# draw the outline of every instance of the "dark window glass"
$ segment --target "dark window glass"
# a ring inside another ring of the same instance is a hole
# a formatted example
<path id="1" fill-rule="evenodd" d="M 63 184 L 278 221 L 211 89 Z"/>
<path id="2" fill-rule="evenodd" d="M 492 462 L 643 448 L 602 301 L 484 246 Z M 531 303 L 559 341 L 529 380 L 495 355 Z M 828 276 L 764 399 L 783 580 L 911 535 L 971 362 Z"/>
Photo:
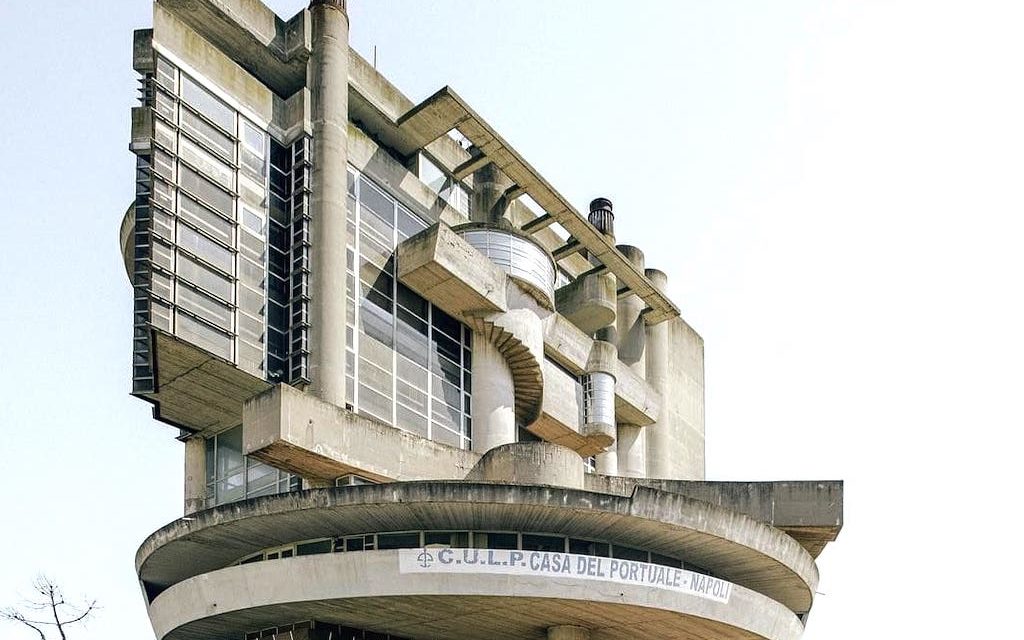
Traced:
<path id="1" fill-rule="evenodd" d="M 499 549 L 518 549 L 518 536 L 514 533 L 486 532 L 480 532 L 473 535 L 476 548 Z"/>
<path id="2" fill-rule="evenodd" d="M 613 558 L 635 561 L 644 562 L 648 562 L 648 553 L 645 551 L 633 548 L 617 545 L 613 545 Z"/>
<path id="3" fill-rule="evenodd" d="M 673 567 L 678 568 L 682 568 L 682 561 L 670 557 L 657 554 L 652 552 L 650 560 L 651 563 Z"/>
<path id="4" fill-rule="evenodd" d="M 606 543 L 570 538 L 569 541 L 569 552 L 573 554 L 605 557 L 609 557 L 609 545 Z"/>
<path id="5" fill-rule="evenodd" d="M 552 552 L 564 552 L 565 548 L 565 539 L 558 536 L 553 536 L 530 534 L 522 534 L 522 549 L 526 550 Z"/>
<path id="6" fill-rule="evenodd" d="M 304 543 L 296 545 L 296 555 L 300 556 L 316 554 L 328 553 L 332 551 L 332 540 L 322 540 L 313 542 Z"/>
<path id="7" fill-rule="evenodd" d="M 408 533 L 378 534 L 377 543 L 377 548 L 381 550 L 409 548 L 415 548 L 420 546 L 420 536 L 418 532 L 412 532 Z"/>

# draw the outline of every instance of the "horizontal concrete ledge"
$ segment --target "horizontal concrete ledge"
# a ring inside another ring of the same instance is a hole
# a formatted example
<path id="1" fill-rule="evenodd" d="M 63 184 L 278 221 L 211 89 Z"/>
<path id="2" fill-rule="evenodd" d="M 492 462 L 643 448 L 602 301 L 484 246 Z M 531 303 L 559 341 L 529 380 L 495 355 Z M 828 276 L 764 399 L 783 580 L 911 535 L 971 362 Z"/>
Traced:
<path id="1" fill-rule="evenodd" d="M 329 481 L 348 473 L 355 473 L 380 482 L 398 480 L 462 479 L 480 459 L 478 454 L 446 445 L 380 422 L 374 421 L 284 384 L 280 384 L 244 403 L 242 411 L 245 453 L 281 469 L 309 478 Z"/>
<path id="2" fill-rule="evenodd" d="M 570 624 L 591 629 L 600 640 L 647 638 L 750 640 L 796 640 L 804 629 L 796 616 L 781 605 L 753 591 L 734 586 L 727 604 L 680 592 L 640 585 L 562 577 L 479 574 L 443 574 L 401 573 L 398 550 L 310 556 L 231 567 L 191 578 L 159 594 L 148 610 L 158 640 L 204 640 L 242 637 L 243 633 L 291 621 L 315 619 L 426 640 L 517 640 L 525 638 L 543 638 L 547 626 Z"/>
<path id="3" fill-rule="evenodd" d="M 585 477 L 585 488 L 589 490 L 620 495 L 631 495 L 638 485 L 686 496 L 745 514 L 756 520 L 782 530 L 795 539 L 816 559 L 828 542 L 836 540 L 843 525 L 843 481 L 720 482 L 641 479 L 589 474 Z"/>
<path id="4" fill-rule="evenodd" d="M 800 613 L 809 610 L 819 574 L 812 558 L 796 541 L 778 530 L 742 514 L 676 494 L 640 487 L 629 497 L 566 488 L 450 481 L 425 481 L 314 490 L 257 498 L 195 513 L 192 520 L 177 520 L 151 535 L 137 552 L 136 564 L 141 581 L 159 590 L 200 574 L 220 569 L 257 550 L 308 539 L 374 532 L 412 530 L 496 530 L 562 534 L 637 547 L 692 562 L 733 583 L 753 589 Z"/>

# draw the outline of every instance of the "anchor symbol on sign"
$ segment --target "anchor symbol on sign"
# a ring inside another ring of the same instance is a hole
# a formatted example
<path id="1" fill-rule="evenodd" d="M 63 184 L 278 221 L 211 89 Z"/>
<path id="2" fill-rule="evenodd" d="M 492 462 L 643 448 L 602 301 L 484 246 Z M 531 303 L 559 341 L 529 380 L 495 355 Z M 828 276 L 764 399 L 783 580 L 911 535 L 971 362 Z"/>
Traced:
<path id="1" fill-rule="evenodd" d="M 427 550 L 423 550 L 417 557 L 417 561 L 418 560 L 421 567 L 426 568 L 430 567 L 434 561 L 434 557 Z"/>

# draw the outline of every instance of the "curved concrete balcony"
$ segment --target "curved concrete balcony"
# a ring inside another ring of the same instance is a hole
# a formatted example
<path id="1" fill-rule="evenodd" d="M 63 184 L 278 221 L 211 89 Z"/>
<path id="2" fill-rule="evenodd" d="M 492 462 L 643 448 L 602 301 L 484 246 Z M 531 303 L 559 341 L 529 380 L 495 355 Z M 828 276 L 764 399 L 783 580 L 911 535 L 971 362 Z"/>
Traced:
<path id="1" fill-rule="evenodd" d="M 389 531 L 418 530 L 448 531 L 465 530 L 514 531 L 559 534 L 639 548 L 704 567 L 720 578 L 760 594 L 758 606 L 771 607 L 773 601 L 792 612 L 808 612 L 818 577 L 814 561 L 805 549 L 787 534 L 737 512 L 668 492 L 637 486 L 629 497 L 560 487 L 445 481 L 425 481 L 315 490 L 267 497 L 226 505 L 194 514 L 193 519 L 176 521 L 149 536 L 135 558 L 139 577 L 156 606 L 165 593 L 180 593 L 174 585 L 223 570 L 246 556 L 271 547 L 321 538 Z M 188 622 L 184 619 L 164 624 L 164 634 Z M 762 637 L 790 637 L 757 632 Z M 359 574 L 347 574 L 354 582 Z"/>
<path id="2" fill-rule="evenodd" d="M 554 296 L 555 264 L 549 252 L 529 236 L 510 228 L 502 228 L 480 223 L 471 223 L 454 227 L 453 231 L 469 244 L 490 260 L 515 281 L 543 307 L 549 310 L 554 310 Z"/>
<path id="3" fill-rule="evenodd" d="M 638 637 L 670 637 L 682 640 L 733 639 L 797 640 L 803 630 L 797 616 L 780 604 L 749 589 L 732 585 L 717 593 L 682 590 L 660 577 L 655 585 L 620 579 L 619 573 L 598 578 L 598 567 L 578 562 L 581 557 L 537 552 L 495 552 L 449 549 L 443 555 L 436 550 L 412 549 L 309 556 L 229 567 L 187 579 L 162 592 L 150 604 L 149 613 L 158 640 L 208 640 L 212 638 L 241 638 L 245 632 L 308 619 L 383 631 L 413 639 L 466 640 L 514 640 L 545 637 L 547 627 L 568 624 L 593 629 L 602 640 L 631 640 Z M 559 571 L 562 561 L 569 561 L 570 572 Z"/>

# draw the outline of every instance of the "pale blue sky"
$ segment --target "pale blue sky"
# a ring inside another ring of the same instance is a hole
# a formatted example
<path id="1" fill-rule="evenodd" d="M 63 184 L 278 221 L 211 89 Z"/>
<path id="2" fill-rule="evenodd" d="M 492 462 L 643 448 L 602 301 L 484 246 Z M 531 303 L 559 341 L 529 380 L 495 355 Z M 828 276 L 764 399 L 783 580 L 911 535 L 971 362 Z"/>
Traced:
<path id="1" fill-rule="evenodd" d="M 868 637 L 994 637 L 1010 624 L 1021 566 L 1013 485 L 1021 443 L 1022 333 L 1024 110 L 1022 12 L 1015 2 L 530 2 L 351 0 L 352 44 L 369 59 L 376 44 L 380 69 L 416 102 L 449 83 L 581 209 L 598 194 L 615 200 L 619 240 L 645 249 L 648 265 L 668 272 L 671 295 L 706 341 L 708 478 L 713 479 L 846 479 L 846 530 L 821 558 L 822 583 L 805 639 L 846 640 Z M 181 514 L 181 454 L 174 430 L 151 421 L 147 404 L 129 398 L 130 292 L 117 250 L 117 224 L 132 195 L 133 160 L 126 148 L 136 81 L 131 66 L 131 30 L 150 25 L 149 0 L 18 2 L 0 2 L 0 131 L 0 279 L 6 290 L 0 318 L 0 455 L 7 480 L 0 492 L 0 604 L 10 603 L 39 571 L 100 599 L 104 608 L 82 638 L 152 638 L 132 569 L 135 549 L 150 532 Z M 286 18 L 306 3 L 274 0 L 268 4 Z M 4 626 L 2 637 L 31 638 Z"/>

